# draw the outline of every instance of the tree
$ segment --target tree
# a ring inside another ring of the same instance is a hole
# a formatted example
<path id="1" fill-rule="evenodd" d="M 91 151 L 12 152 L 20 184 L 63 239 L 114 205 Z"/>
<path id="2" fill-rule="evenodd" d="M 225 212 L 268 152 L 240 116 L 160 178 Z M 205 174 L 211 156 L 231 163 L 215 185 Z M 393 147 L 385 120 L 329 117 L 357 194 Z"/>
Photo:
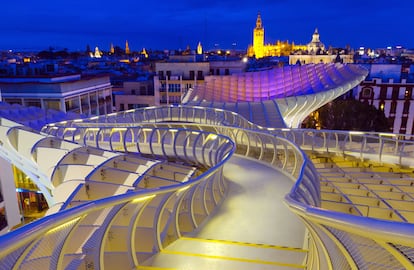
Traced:
<path id="1" fill-rule="evenodd" d="M 390 124 L 383 111 L 379 110 L 373 106 L 356 100 L 336 100 L 329 103 L 322 107 L 318 110 L 319 119 L 312 119 L 311 117 L 304 121 L 304 127 L 316 127 L 312 125 L 317 122 L 321 129 L 340 130 L 354 130 L 365 131 L 386 132 L 390 132 Z"/>

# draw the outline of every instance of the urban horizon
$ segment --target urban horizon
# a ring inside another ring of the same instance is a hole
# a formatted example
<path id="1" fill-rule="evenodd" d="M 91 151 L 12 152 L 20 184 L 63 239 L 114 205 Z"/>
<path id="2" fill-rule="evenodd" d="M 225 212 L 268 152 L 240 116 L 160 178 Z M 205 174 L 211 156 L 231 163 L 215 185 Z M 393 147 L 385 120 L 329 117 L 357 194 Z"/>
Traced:
<path id="1" fill-rule="evenodd" d="M 101 52 L 109 52 L 111 44 L 115 47 L 125 49 L 125 42 L 128 41 L 131 52 L 139 52 L 145 49 L 148 51 L 163 51 L 186 50 L 188 47 L 192 50 L 196 51 L 198 42 L 184 45 L 185 46 L 173 47 L 163 46 L 153 47 L 136 47 L 128 38 L 124 42 L 119 44 L 111 42 L 99 44 L 90 44 L 85 43 L 83 47 L 79 46 L 76 48 L 72 48 L 63 44 L 30 46 L 8 47 L 0 48 L 0 52 L 38 52 L 51 50 L 56 51 L 85 52 L 89 46 L 90 50 L 93 51 L 97 46 Z M 331 47 L 336 48 L 345 48 L 349 46 L 352 49 L 357 50 L 361 48 L 371 49 L 375 50 L 391 48 L 401 48 L 410 50 L 414 50 L 414 46 L 410 47 L 400 43 L 394 43 L 390 44 L 385 44 L 382 46 L 374 47 L 361 45 L 355 47 L 348 44 L 341 46 L 337 46 L 330 44 L 326 44 L 327 48 Z M 239 43 L 233 43 L 227 46 L 221 44 L 223 43 L 216 43 L 207 47 L 202 41 L 199 41 L 203 47 L 203 51 L 213 51 L 219 49 L 224 50 L 247 51 L 248 46 L 252 45 L 252 41 L 243 48 L 236 45 Z M 266 42 L 266 44 L 274 44 L 277 42 Z M 300 44 L 305 45 L 310 42 L 310 38 L 309 41 Z M 293 40 L 294 44 L 298 44 Z M 323 43 L 323 37 L 321 39 Z M 288 40 L 286 41 L 293 42 Z"/>
<path id="2" fill-rule="evenodd" d="M 292 3 L 285 1 L 273 1 L 269 3 L 263 0 L 253 2 L 215 1 L 207 5 L 200 1 L 181 1 L 173 4 L 163 0 L 144 5 L 127 0 L 120 5 L 113 5 L 108 1 L 93 1 L 83 2 L 75 0 L 68 4 L 60 4 L 46 0 L 35 2 L 24 0 L 18 3 L 12 2 L 4 3 L 3 10 L 7 11 L 0 18 L 0 51 L 40 51 L 50 48 L 62 49 L 66 48 L 71 51 L 84 51 L 87 45 L 94 49 L 97 45 L 103 51 L 109 50 L 110 44 L 124 48 L 125 41 L 128 40 L 131 51 L 150 50 L 168 50 L 185 49 L 188 45 L 193 50 L 200 41 L 206 50 L 221 49 L 229 49 L 246 50 L 252 42 L 252 31 L 255 26 L 256 15 L 260 12 L 266 32 L 265 44 L 274 44 L 277 40 L 293 42 L 297 44 L 307 44 L 311 39 L 314 29 L 318 28 L 323 43 L 327 46 L 343 48 L 349 46 L 355 49 L 362 46 L 368 48 L 385 48 L 391 46 L 402 46 L 409 49 L 414 47 L 414 40 L 410 39 L 414 23 L 409 15 L 414 3 L 401 1 L 390 6 L 388 2 L 380 0 L 373 4 L 350 0 L 344 6 L 324 0 L 315 1 L 310 5 L 307 1 L 299 0 Z"/>

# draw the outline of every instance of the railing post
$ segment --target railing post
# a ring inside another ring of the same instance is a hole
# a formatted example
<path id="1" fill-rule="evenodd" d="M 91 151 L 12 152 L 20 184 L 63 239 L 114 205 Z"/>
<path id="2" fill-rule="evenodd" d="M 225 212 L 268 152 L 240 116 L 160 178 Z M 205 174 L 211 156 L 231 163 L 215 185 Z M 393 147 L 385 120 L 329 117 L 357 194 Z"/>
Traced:
<path id="1" fill-rule="evenodd" d="M 379 141 L 379 145 L 380 143 L 379 147 L 378 151 L 380 152 L 378 152 L 379 158 L 379 162 L 382 163 L 382 156 L 383 146 L 384 142 L 381 135 L 380 134 Z"/>
<path id="2" fill-rule="evenodd" d="M 361 145 L 360 156 L 360 160 L 363 161 L 364 159 L 364 153 L 363 155 L 366 143 L 366 135 L 363 135 L 363 139 Z"/>

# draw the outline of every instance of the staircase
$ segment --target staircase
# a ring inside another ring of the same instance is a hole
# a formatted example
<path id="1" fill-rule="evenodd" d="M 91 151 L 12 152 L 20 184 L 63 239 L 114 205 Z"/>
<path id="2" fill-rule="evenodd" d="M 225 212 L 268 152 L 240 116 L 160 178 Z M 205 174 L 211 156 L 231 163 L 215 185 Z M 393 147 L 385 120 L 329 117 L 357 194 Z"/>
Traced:
<path id="1" fill-rule="evenodd" d="M 370 161 L 361 161 L 357 159 L 349 157 L 331 156 L 311 156 L 312 159 L 321 177 L 321 189 L 322 207 L 331 210 L 362 216 L 394 221 L 414 223 L 414 175 L 411 170 L 392 165 L 375 163 Z"/>

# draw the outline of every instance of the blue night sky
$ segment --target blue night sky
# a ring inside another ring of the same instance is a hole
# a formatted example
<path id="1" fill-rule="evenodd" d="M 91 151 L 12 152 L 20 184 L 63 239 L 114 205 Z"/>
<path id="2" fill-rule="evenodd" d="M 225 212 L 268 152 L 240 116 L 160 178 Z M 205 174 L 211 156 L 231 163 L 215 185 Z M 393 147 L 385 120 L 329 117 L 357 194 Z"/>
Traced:
<path id="1" fill-rule="evenodd" d="M 119 1 L 73 0 L 69 1 L 49 0 L 19 0 L 14 1 L 4 1 L 1 5 L 3 11 L 0 17 L 0 50 L 12 49 L 17 50 L 46 49 L 51 46 L 57 49 L 84 50 L 87 44 L 92 48 L 96 46 L 103 50 L 108 50 L 111 42 L 123 48 L 128 39 L 131 50 L 150 49 L 173 49 L 184 48 L 188 45 L 194 49 L 200 40 L 206 50 L 214 48 L 214 44 L 223 49 L 232 48 L 232 44 L 236 42 L 236 48 L 245 50 L 252 41 L 252 33 L 258 11 L 260 11 L 265 29 L 265 43 L 272 43 L 279 39 L 293 41 L 297 44 L 307 44 L 316 26 L 319 30 L 321 41 L 327 46 L 344 47 L 348 44 L 354 48 L 361 46 L 373 48 L 400 45 L 409 48 L 414 48 L 414 22 L 412 15 L 414 8 L 414 0 L 388 1 L 382 0 L 372 1 L 350 0 L 345 1 L 321 0 L 308 1 L 302 0 L 255 0 L 251 1 L 237 0 L 212 0 L 208 1 L 194 0 L 174 1 L 166 0 L 148 1 L 124 0 Z"/>

